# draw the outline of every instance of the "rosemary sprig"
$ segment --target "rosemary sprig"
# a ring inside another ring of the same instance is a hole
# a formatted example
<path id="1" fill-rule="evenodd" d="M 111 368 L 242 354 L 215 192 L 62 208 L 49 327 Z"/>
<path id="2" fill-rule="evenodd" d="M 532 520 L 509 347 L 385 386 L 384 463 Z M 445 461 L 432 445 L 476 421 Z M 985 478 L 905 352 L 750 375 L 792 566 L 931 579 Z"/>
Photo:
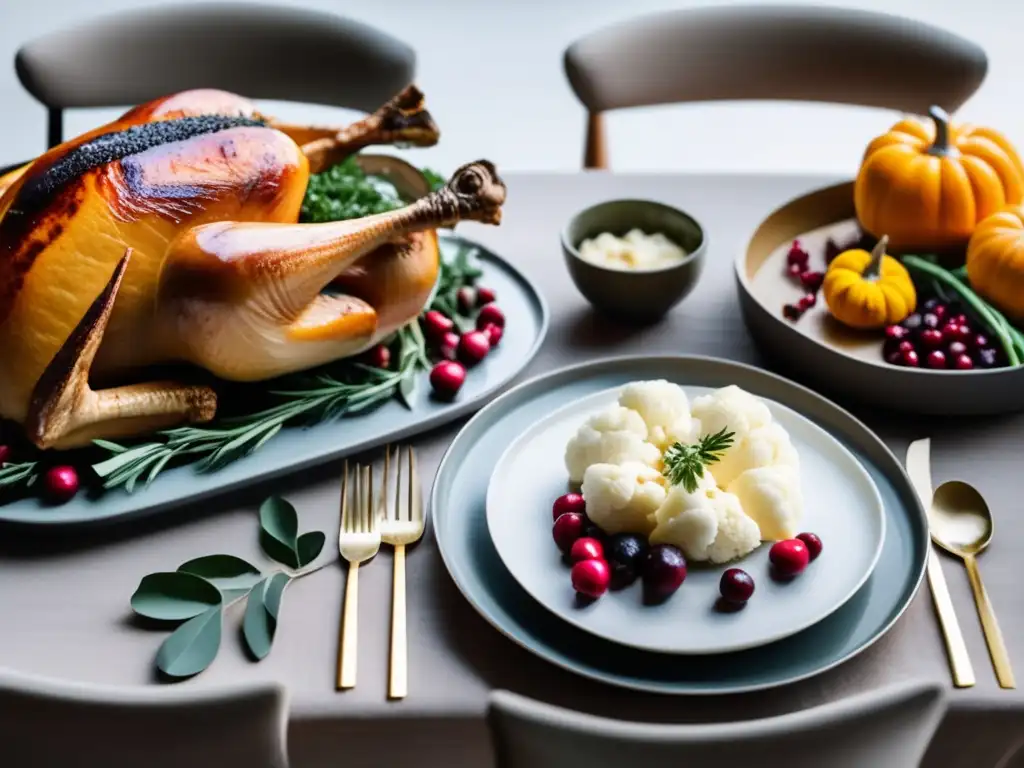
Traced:
<path id="1" fill-rule="evenodd" d="M 0 488 L 8 489 L 27 488 L 32 486 L 38 478 L 39 470 L 36 461 L 27 461 L 23 462 L 6 462 L 0 468 Z"/>
<path id="2" fill-rule="evenodd" d="M 699 481 L 703 476 L 705 466 L 717 462 L 725 451 L 733 445 L 734 433 L 726 431 L 724 426 L 719 432 L 702 437 L 696 444 L 685 445 L 678 442 L 673 443 L 665 452 L 663 458 L 663 473 L 672 485 L 682 485 L 689 494 L 697 490 Z"/>

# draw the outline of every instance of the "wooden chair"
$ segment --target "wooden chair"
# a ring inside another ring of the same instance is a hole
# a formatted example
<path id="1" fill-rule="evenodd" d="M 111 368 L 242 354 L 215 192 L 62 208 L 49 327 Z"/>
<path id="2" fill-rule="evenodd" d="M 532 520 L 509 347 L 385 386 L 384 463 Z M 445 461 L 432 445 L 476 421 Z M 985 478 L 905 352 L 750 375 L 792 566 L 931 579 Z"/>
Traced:
<path id="1" fill-rule="evenodd" d="M 652 768 L 709 768 L 757 766 L 761 768 L 883 768 L 917 768 L 945 711 L 944 689 L 938 684 L 899 685 L 816 708 L 771 719 L 716 725 L 652 725 L 604 719 L 544 704 L 504 691 L 495 691 L 490 699 L 489 720 L 498 768 L 560 768 L 577 765 L 592 768 L 619 768 L 628 764 Z"/>
<path id="2" fill-rule="evenodd" d="M 318 11 L 258 4 L 179 4 L 121 12 L 30 41 L 17 52 L 15 66 L 22 85 L 49 110 L 48 146 L 61 143 L 64 108 L 127 106 L 179 91 L 200 87 L 228 90 L 251 98 L 293 101 L 372 111 L 414 80 L 415 54 L 411 47 L 386 33 L 354 21 Z"/>
<path id="3" fill-rule="evenodd" d="M 878 13 L 827 7 L 793 6 L 732 6 L 674 11 L 644 16 L 590 34 L 572 43 L 564 54 L 565 70 L 573 90 L 588 111 L 584 159 L 584 168 L 607 168 L 608 161 L 603 114 L 614 109 L 675 103 L 735 100 L 783 100 L 836 103 L 884 108 L 923 114 L 933 104 L 952 112 L 974 93 L 985 77 L 988 62 L 981 47 L 957 35 L 918 21 Z"/>
<path id="4" fill-rule="evenodd" d="M 274 684 L 261 684 L 211 690 L 152 686 L 143 688 L 121 689 L 60 682 L 0 669 L 0 764 L 7 766 L 55 766 L 62 768 L 184 768 L 224 768 L 231 765 L 249 768 L 287 768 L 286 732 L 287 704 L 284 687 Z"/>

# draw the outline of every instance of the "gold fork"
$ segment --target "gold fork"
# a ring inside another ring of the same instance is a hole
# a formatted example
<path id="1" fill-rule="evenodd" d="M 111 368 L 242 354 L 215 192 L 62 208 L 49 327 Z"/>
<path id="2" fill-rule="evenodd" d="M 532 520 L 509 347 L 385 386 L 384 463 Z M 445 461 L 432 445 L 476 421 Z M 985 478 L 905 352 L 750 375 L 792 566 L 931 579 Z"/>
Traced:
<path id="1" fill-rule="evenodd" d="M 381 536 L 377 528 L 377 516 L 374 512 L 373 497 L 373 475 L 371 467 L 356 465 L 355 472 L 354 492 L 349 497 L 349 468 L 345 461 L 341 497 L 341 510 L 338 542 L 340 555 L 349 563 L 345 594 L 345 601 L 340 632 L 337 678 L 337 690 L 354 688 L 356 681 L 358 596 L 358 581 L 359 565 L 374 556 L 380 548 Z"/>
<path id="2" fill-rule="evenodd" d="M 407 693 L 407 650 L 405 548 L 420 539 L 424 530 L 424 521 L 422 495 L 416 464 L 415 454 L 411 445 L 406 448 L 407 481 L 404 495 L 402 484 L 401 446 L 394 452 L 397 471 L 393 504 L 387 505 L 389 472 L 391 449 L 388 445 L 385 451 L 382 489 L 379 511 L 380 519 L 379 528 L 382 542 L 393 546 L 394 550 L 391 639 L 389 673 L 389 699 L 403 699 Z"/>

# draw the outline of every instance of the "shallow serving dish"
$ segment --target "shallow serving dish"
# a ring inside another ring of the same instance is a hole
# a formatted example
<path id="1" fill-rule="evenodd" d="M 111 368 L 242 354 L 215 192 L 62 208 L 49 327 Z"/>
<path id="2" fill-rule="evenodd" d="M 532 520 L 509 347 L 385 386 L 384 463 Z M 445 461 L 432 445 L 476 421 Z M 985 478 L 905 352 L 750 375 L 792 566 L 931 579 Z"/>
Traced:
<path id="1" fill-rule="evenodd" d="M 821 302 L 794 324 L 781 315 L 782 306 L 799 298 L 800 292 L 785 275 L 785 254 L 794 238 L 811 254 L 812 268 L 825 268 L 822 255 L 828 237 L 842 243 L 857 234 L 851 181 L 808 193 L 776 209 L 757 228 L 735 263 L 735 275 L 742 313 L 752 337 L 764 351 L 781 362 L 792 375 L 829 393 L 854 401 L 896 411 L 953 415 L 990 414 L 1024 410 L 1024 367 L 980 369 L 967 371 L 916 369 L 891 365 L 882 360 L 878 336 L 857 333 L 832 320 Z"/>
<path id="2" fill-rule="evenodd" d="M 707 236 L 700 224 L 689 214 L 665 204 L 646 200 L 611 200 L 587 208 L 573 216 L 561 234 L 562 248 L 569 273 L 580 292 L 598 311 L 621 318 L 638 321 L 653 321 L 661 317 L 688 295 L 695 286 L 702 271 L 707 245 Z M 577 250 L 582 241 L 607 232 L 621 237 L 634 227 L 649 235 L 659 232 L 684 249 L 686 256 L 681 262 L 657 269 L 635 270 L 614 269 L 595 264 L 582 258 Z"/>

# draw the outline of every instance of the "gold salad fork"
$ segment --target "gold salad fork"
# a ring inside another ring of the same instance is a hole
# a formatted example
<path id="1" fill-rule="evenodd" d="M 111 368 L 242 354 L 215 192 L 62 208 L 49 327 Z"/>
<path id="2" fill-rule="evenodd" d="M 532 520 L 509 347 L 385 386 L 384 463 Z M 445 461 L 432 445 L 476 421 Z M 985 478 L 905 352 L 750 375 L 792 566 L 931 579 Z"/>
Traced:
<path id="1" fill-rule="evenodd" d="M 355 465 L 353 494 L 349 495 L 349 467 L 345 461 L 341 497 L 341 509 L 338 544 L 341 557 L 349 563 L 345 594 L 345 600 L 340 633 L 337 679 L 337 690 L 354 688 L 356 681 L 357 655 L 358 580 L 359 565 L 373 557 L 379 549 L 381 541 L 373 499 L 373 472 L 370 466 Z"/>
<path id="2" fill-rule="evenodd" d="M 401 445 L 395 452 L 395 463 L 397 467 L 393 504 L 387 503 L 391 449 L 389 445 L 385 451 L 382 488 L 379 510 L 380 520 L 379 526 L 381 541 L 394 547 L 391 639 L 389 673 L 389 699 L 403 699 L 407 693 L 407 636 L 406 611 L 405 547 L 420 539 L 424 530 L 423 503 L 414 450 L 410 445 L 406 449 L 406 482 L 403 490 L 402 451 Z"/>

